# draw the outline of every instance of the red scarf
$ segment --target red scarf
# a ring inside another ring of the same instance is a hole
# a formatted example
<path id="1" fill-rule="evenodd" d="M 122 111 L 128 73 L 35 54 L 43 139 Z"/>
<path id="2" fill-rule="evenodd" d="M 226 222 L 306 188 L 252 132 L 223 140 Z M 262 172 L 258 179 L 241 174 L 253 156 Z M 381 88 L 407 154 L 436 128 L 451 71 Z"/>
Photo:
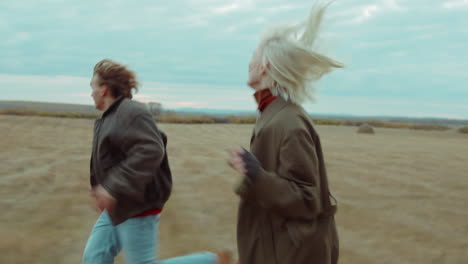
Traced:
<path id="1" fill-rule="evenodd" d="M 255 92 L 254 96 L 256 101 L 258 105 L 258 109 L 261 113 L 262 112 L 277 98 L 277 96 L 273 96 L 270 90 L 269 89 L 266 89 L 262 90 Z"/>

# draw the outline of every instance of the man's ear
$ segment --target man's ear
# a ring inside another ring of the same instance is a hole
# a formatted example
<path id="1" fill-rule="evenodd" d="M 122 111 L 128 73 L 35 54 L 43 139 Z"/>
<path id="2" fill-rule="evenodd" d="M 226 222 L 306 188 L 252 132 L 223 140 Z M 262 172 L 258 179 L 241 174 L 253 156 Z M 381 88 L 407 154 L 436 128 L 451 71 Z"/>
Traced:
<path id="1" fill-rule="evenodd" d="M 102 96 L 106 96 L 110 95 L 110 90 L 107 85 L 101 85 L 101 90 Z"/>

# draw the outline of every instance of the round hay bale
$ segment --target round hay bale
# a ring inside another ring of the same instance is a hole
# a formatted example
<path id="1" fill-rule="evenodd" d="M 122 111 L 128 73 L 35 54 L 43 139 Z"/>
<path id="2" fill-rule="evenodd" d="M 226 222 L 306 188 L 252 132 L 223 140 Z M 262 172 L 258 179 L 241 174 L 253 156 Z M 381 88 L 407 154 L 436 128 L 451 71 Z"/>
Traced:
<path id="1" fill-rule="evenodd" d="M 370 125 L 366 124 L 362 124 L 359 128 L 357 132 L 357 133 L 366 134 L 375 134 L 375 131 L 374 130 Z"/>
<path id="2" fill-rule="evenodd" d="M 463 127 L 458 130 L 459 133 L 468 134 L 468 126 L 464 127 Z"/>

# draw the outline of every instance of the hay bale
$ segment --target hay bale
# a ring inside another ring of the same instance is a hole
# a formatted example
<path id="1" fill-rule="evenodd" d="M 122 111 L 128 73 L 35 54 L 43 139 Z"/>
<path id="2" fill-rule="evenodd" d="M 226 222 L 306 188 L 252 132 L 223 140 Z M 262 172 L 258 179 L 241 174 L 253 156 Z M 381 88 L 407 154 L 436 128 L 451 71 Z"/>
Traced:
<path id="1" fill-rule="evenodd" d="M 468 134 L 468 126 L 464 127 L 463 127 L 458 130 L 458 132 L 464 134 Z"/>
<path id="2" fill-rule="evenodd" d="M 366 134 L 375 134 L 375 132 L 373 128 L 374 127 L 372 127 L 368 124 L 362 124 L 359 128 L 357 132 L 357 133 Z"/>

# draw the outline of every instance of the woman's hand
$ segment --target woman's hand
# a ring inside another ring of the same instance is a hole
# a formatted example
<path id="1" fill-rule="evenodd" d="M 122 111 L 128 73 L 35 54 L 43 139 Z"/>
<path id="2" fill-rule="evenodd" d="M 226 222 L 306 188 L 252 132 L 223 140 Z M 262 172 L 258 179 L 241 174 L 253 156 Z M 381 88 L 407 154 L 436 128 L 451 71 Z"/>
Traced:
<path id="1" fill-rule="evenodd" d="M 254 181 L 260 172 L 261 168 L 260 163 L 254 155 L 248 151 L 242 148 L 237 148 L 229 150 L 230 156 L 228 160 L 229 165 L 234 169 L 243 175 L 247 176 L 250 180 Z"/>
<path id="2" fill-rule="evenodd" d="M 232 168 L 238 172 L 243 175 L 245 175 L 247 171 L 246 172 L 245 164 L 242 158 L 242 154 L 244 153 L 244 149 L 240 148 L 233 148 L 229 150 L 228 151 L 228 152 L 230 155 L 228 159 L 228 163 Z"/>

